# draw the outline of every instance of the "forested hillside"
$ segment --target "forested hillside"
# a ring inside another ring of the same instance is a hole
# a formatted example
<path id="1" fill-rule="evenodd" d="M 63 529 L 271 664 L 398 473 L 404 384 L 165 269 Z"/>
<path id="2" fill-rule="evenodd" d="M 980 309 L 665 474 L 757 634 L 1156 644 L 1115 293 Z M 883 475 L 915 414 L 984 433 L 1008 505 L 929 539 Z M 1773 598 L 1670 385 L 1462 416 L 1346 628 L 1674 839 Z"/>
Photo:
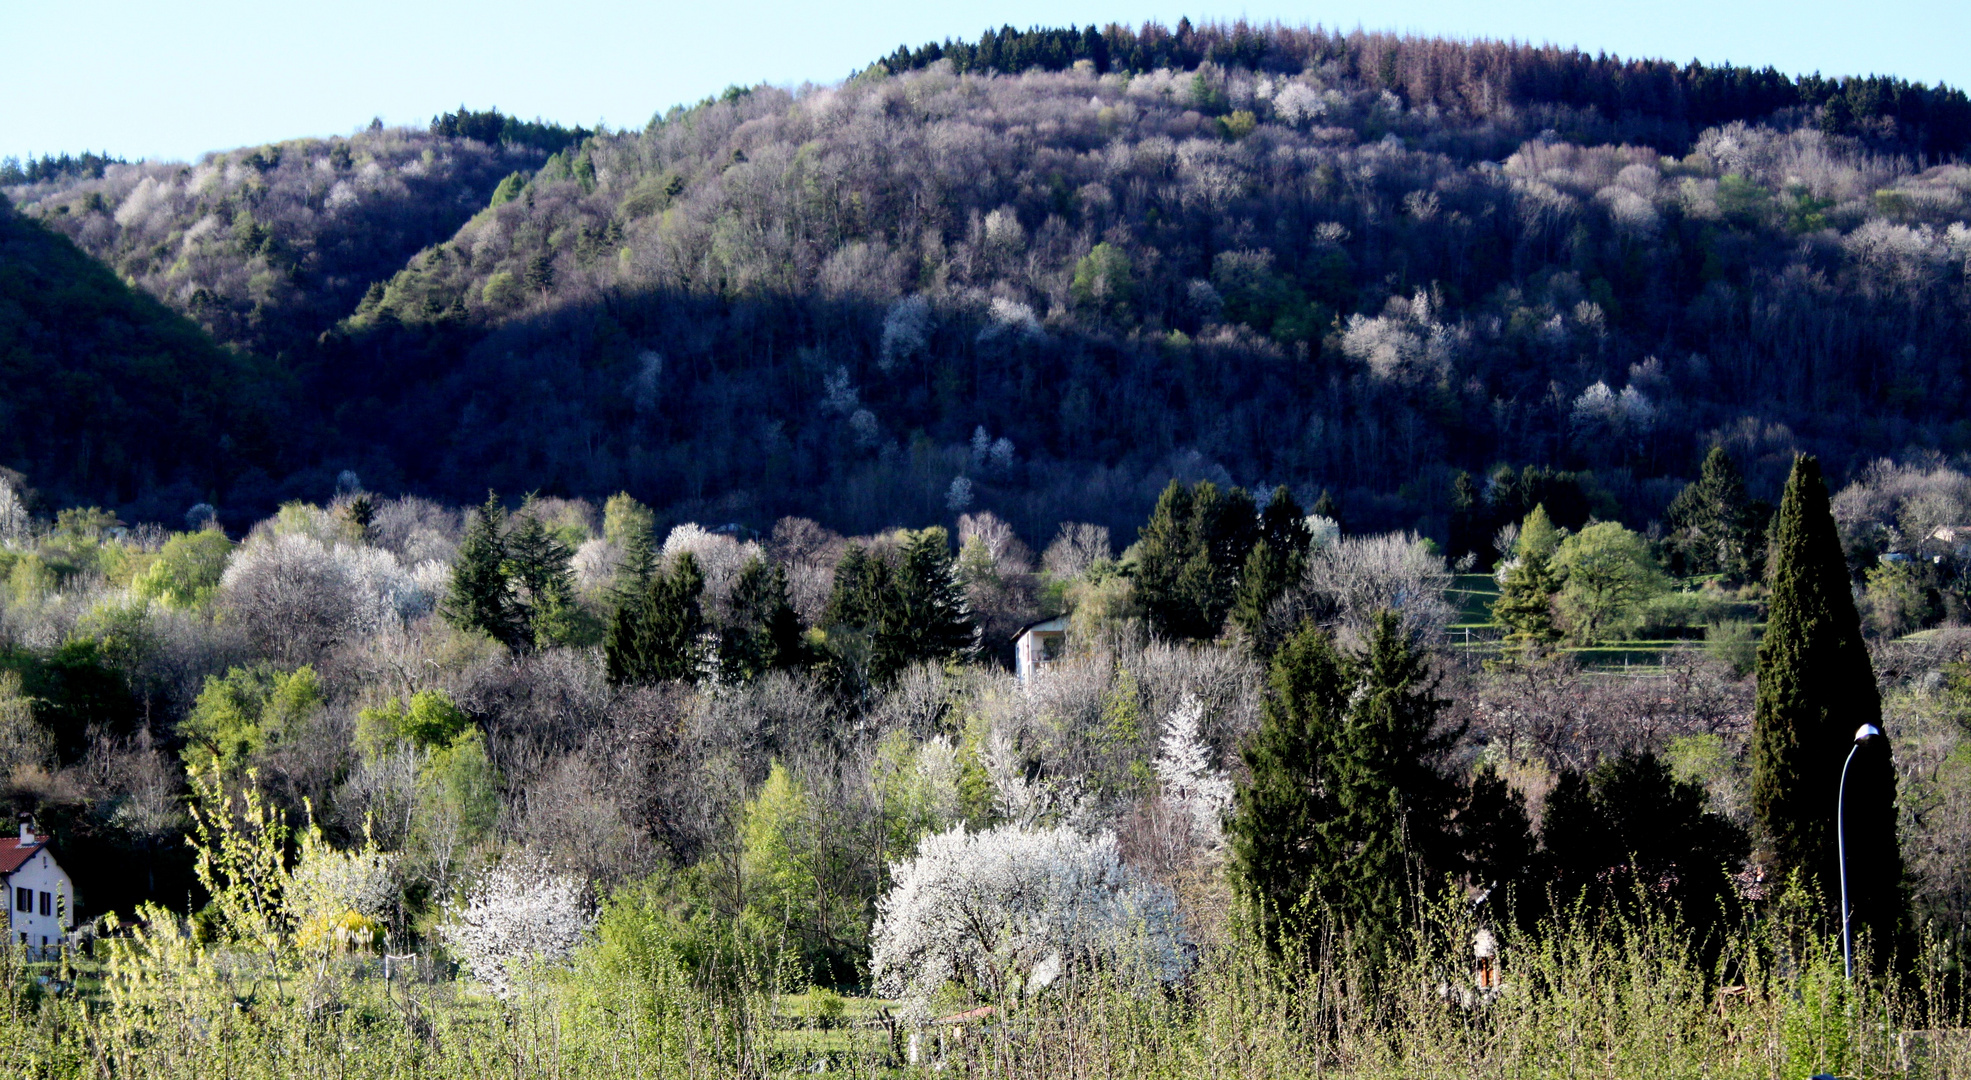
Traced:
<path id="1" fill-rule="evenodd" d="M 275 443 L 271 403 L 280 400 L 267 365 L 218 347 L 193 324 L 120 280 L 57 233 L 15 211 L 0 195 L 0 405 L 0 464 L 30 476 L 52 503 L 103 503 L 132 506 L 143 517 L 179 519 L 185 508 L 230 485 L 243 463 L 271 456 Z"/>
<path id="2" fill-rule="evenodd" d="M 1355 523 L 1448 534 L 1462 472 L 1531 464 L 1587 473 L 1597 506 L 1640 525 L 1658 516 L 1713 442 L 1731 445 L 1757 495 L 1771 497 L 1794 449 L 1815 448 L 1838 474 L 1909 447 L 1959 452 L 1971 438 L 1957 415 L 1967 357 L 1970 171 L 1954 163 L 1971 130 L 1964 94 L 1882 78 L 1841 80 L 1598 57 L 1546 48 L 1181 23 L 1178 28 L 1018 32 L 903 50 L 839 86 L 740 90 L 560 149 L 535 170 L 494 185 L 534 143 L 486 145 L 455 117 L 435 135 L 394 132 L 221 155 L 191 170 L 111 165 L 100 180 L 43 183 L 27 206 L 243 348 L 281 348 L 304 422 L 246 490 L 216 493 L 223 513 L 248 517 L 282 493 L 318 497 L 341 467 L 384 487 L 466 498 L 485 486 L 575 494 L 630 490 L 670 515 L 763 525 L 792 511 L 858 530 L 988 505 L 1033 536 L 1072 516 L 1123 526 L 1139 519 L 1170 476 L 1330 492 Z M 327 204 L 346 199 L 354 233 Z"/>
<path id="3" fill-rule="evenodd" d="M 548 152 L 587 132 L 517 122 L 495 113 L 442 116 L 430 133 L 376 127 L 347 137 L 296 140 L 211 154 L 193 164 L 52 159 L 17 168 L 10 194 L 22 210 L 60 231 L 123 277 L 197 321 L 217 340 L 271 357 L 302 345 L 349 312 L 371 282 L 389 274 L 423 247 L 444 239 L 481 207 L 504 176 L 537 168 Z"/>

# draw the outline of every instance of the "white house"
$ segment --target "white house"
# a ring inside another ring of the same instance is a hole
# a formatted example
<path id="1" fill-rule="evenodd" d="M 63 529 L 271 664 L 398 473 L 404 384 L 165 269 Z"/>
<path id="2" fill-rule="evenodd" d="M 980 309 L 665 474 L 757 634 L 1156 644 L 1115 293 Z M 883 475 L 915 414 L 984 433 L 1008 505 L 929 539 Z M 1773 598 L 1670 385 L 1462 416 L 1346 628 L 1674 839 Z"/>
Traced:
<path id="1" fill-rule="evenodd" d="M 24 822 L 18 838 L 0 839 L 0 877 L 5 881 L 11 933 L 19 944 L 38 949 L 61 945 L 75 924 L 73 881 L 52 855 L 46 837 L 37 837 Z"/>
<path id="2" fill-rule="evenodd" d="M 1028 625 L 1015 638 L 1016 675 L 1021 683 L 1026 684 L 1038 673 L 1065 656 L 1069 619 L 1063 616 Z"/>

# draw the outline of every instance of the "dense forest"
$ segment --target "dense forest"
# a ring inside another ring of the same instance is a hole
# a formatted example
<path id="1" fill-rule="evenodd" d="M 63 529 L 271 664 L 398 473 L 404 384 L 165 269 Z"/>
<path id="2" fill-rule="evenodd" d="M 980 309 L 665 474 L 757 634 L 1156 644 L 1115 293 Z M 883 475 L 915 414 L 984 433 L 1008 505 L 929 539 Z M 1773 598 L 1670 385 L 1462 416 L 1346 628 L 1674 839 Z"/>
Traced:
<path id="1" fill-rule="evenodd" d="M 421 131 L 377 130 L 212 155 L 196 166 L 94 162 L 6 189 L 23 215 L 58 231 L 270 374 L 229 385 L 231 408 L 283 436 L 193 477 L 132 439 L 115 452 L 144 466 L 140 486 L 95 486 L 72 465 L 9 460 L 50 496 L 169 517 L 146 493 L 187 483 L 240 525 L 289 496 L 321 497 L 344 467 L 382 488 L 464 499 L 482 485 L 573 495 L 629 490 L 668 515 L 759 527 L 796 511 L 861 530 L 986 506 L 1035 535 L 1072 516 L 1127 527 L 1171 477 L 1330 493 L 1355 522 L 1450 537 L 1460 474 L 1531 465 L 1585 475 L 1603 515 L 1655 521 L 1713 443 L 1730 444 L 1757 495 L 1771 497 L 1794 450 L 1813 448 L 1845 476 L 1886 452 L 1960 452 L 1970 435 L 1953 408 L 1964 374 L 1967 261 L 1964 95 L 1953 89 L 1633 61 L 1527 46 L 1186 22 L 1164 28 L 1013 32 L 904 50 L 835 87 L 737 88 L 629 131 L 591 133 L 460 109 Z"/>

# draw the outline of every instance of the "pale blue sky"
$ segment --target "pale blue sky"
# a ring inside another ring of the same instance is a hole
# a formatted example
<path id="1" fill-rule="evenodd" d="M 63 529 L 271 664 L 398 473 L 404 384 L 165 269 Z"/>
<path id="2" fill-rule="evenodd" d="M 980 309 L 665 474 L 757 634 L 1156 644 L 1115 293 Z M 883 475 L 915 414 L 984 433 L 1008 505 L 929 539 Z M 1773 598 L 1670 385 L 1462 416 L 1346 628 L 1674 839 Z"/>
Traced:
<path id="1" fill-rule="evenodd" d="M 1389 0 L 1182 5 L 1126 0 L 1039 3 L 1032 0 L 686 3 L 619 0 L 287 0 L 145 0 L 0 0 L 0 156 L 101 149 L 132 157 L 190 158 L 205 150 L 350 131 L 377 115 L 392 123 L 424 123 L 433 113 L 462 103 L 573 123 L 640 126 L 655 112 L 738 84 L 830 82 L 901 44 L 976 34 L 987 25 L 1055 25 L 1226 17 L 1542 41 L 1633 55 L 1775 66 L 1791 73 L 1889 73 L 1920 81 L 1971 85 L 1971 0 L 1883 0 L 1861 5 L 1822 0 L 1660 0 L 1656 2 Z"/>

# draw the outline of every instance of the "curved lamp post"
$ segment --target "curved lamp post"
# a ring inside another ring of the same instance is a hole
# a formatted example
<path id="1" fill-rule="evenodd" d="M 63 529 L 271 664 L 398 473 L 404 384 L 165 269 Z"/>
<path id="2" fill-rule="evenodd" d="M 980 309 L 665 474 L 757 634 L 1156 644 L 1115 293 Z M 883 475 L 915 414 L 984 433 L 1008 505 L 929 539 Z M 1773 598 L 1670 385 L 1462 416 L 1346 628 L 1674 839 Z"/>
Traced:
<path id="1" fill-rule="evenodd" d="M 1856 730 L 1850 752 L 1844 762 L 1837 794 L 1837 852 L 1841 898 L 1842 934 L 1845 976 L 1852 980 L 1853 971 L 1850 920 L 1851 914 L 1848 897 L 1847 870 L 1845 855 L 1845 790 L 1849 766 L 1862 744 L 1870 739 L 1883 736 L 1881 730 L 1872 724 L 1864 724 Z"/>

